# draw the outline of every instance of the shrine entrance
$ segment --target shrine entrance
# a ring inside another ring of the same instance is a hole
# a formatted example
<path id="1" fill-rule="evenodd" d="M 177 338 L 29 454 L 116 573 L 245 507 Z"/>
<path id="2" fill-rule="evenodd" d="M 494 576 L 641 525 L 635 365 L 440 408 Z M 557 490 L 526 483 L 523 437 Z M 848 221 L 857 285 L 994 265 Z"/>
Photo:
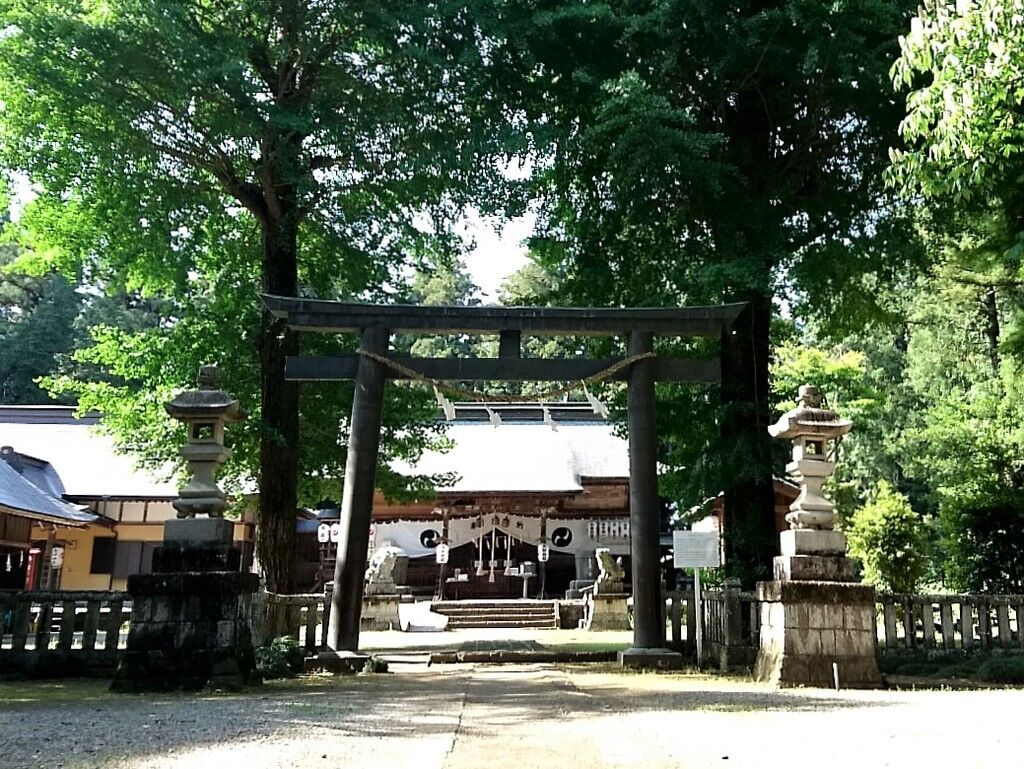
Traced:
<path id="1" fill-rule="evenodd" d="M 454 600 L 488 598 L 543 598 L 543 592 L 539 584 L 539 567 L 536 544 L 495 526 L 488 531 L 481 531 L 476 541 L 450 549 L 448 561 L 438 580 L 437 595 L 440 600 Z M 557 554 L 573 565 L 572 557 Z M 549 563 L 544 563 L 545 570 L 550 571 Z"/>
<path id="2" fill-rule="evenodd" d="M 332 357 L 292 356 L 286 361 L 286 377 L 293 381 L 355 381 L 340 522 L 341 528 L 327 642 L 329 651 L 357 652 L 379 444 L 384 390 L 387 378 L 428 382 L 521 381 L 572 382 L 626 380 L 628 388 L 629 493 L 631 577 L 634 623 L 633 647 L 622 653 L 623 665 L 673 664 L 673 654 L 665 648 L 664 600 L 661 583 L 657 447 L 654 382 L 720 382 L 723 357 L 750 344 L 737 336 L 745 304 L 663 309 L 632 309 L 461 307 L 361 304 L 263 295 L 264 307 L 293 331 L 359 335 L 360 348 L 356 353 Z M 389 349 L 393 333 L 417 335 L 499 335 L 498 358 L 423 358 L 399 355 Z M 522 336 L 620 336 L 626 340 L 626 356 L 610 358 L 531 359 L 522 357 Z M 709 337 L 722 342 L 718 359 L 660 357 L 654 354 L 654 336 L 682 338 Z M 486 560 L 487 585 L 501 562 L 498 526 L 493 526 L 492 550 L 478 550 L 476 561 Z M 473 563 L 474 577 L 481 577 L 482 564 Z"/>

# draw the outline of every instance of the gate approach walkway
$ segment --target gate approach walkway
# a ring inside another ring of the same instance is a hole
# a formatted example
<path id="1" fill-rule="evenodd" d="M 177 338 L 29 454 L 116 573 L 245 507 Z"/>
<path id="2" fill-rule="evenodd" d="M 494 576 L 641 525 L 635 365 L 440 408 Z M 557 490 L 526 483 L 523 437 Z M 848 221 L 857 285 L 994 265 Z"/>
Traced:
<path id="1" fill-rule="evenodd" d="M 248 769 L 313 768 L 518 769 L 586 767 L 664 769 L 670 768 L 827 766 L 831 769 L 875 767 L 1015 766 L 1024 751 L 1024 733 L 1018 728 L 1020 692 L 1002 690 L 939 692 L 791 690 L 779 693 L 745 681 L 681 675 L 626 674 L 607 668 L 562 668 L 543 665 L 426 667 L 419 664 L 388 675 L 309 679 L 268 685 L 237 696 L 108 695 L 105 682 L 0 684 L 0 754 L 4 768 L 57 767 L 68 769 Z"/>

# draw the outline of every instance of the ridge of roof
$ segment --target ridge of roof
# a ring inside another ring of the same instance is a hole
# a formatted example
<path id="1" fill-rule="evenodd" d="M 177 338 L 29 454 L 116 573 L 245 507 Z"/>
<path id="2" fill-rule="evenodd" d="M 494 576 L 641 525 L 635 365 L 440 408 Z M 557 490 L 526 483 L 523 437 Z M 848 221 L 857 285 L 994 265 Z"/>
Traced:
<path id="1" fill-rule="evenodd" d="M 99 412 L 91 411 L 80 416 L 76 415 L 77 407 L 57 404 L 45 404 L 33 405 L 17 404 L 15 405 L 0 405 L 0 424 L 6 423 L 27 424 L 37 423 L 44 424 L 82 424 L 91 425 L 98 424 L 101 416 Z"/>

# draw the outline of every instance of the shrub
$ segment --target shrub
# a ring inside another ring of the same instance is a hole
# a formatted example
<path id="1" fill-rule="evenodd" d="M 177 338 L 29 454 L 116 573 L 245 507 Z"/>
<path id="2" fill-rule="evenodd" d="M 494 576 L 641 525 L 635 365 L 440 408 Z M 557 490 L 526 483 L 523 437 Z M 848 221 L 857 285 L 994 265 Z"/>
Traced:
<path id="1" fill-rule="evenodd" d="M 304 657 L 304 652 L 293 637 L 286 636 L 274 639 L 268 645 L 257 648 L 256 653 L 257 673 L 263 680 L 268 680 L 293 677 L 302 672 Z"/>
<path id="2" fill-rule="evenodd" d="M 1014 684 L 1024 684 L 1024 655 L 1008 655 L 1006 656 L 995 656 L 987 660 L 979 666 L 976 676 L 979 680 L 993 683 Z"/>
<path id="3" fill-rule="evenodd" d="M 940 519 L 944 548 L 948 555 L 944 567 L 946 581 L 955 589 L 971 592 L 1017 593 L 1024 592 L 1024 491 L 1006 490 L 966 499 L 950 500 L 941 507 Z"/>
<path id="4" fill-rule="evenodd" d="M 886 481 L 881 481 L 871 502 L 857 510 L 852 517 L 847 532 L 851 554 L 863 563 L 865 581 L 880 588 L 899 593 L 914 593 L 925 574 L 928 563 L 928 544 L 924 522 L 912 509 L 906 497 L 896 491 Z"/>

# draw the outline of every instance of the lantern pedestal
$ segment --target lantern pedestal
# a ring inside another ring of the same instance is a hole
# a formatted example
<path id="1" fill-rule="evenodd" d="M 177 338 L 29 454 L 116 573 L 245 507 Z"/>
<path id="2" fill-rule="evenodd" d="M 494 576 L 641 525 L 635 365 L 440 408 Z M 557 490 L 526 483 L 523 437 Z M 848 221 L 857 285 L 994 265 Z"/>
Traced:
<path id="1" fill-rule="evenodd" d="M 230 520 L 214 517 L 166 521 L 164 544 L 154 549 L 152 574 L 130 576 L 127 584 L 133 607 L 127 649 L 110 688 L 124 692 L 218 689 L 236 690 L 251 682 L 256 665 L 251 630 L 252 603 L 260 579 L 254 574 L 240 572 L 241 550 L 232 544 L 233 525 Z"/>
<path id="2" fill-rule="evenodd" d="M 255 668 L 255 657 L 250 625 L 253 597 L 258 587 L 259 577 L 251 573 L 212 571 L 183 571 L 129 576 L 128 588 L 133 604 L 127 647 L 111 686 L 112 691 L 127 692 L 219 689 L 236 690 L 251 682 Z"/>
<path id="3" fill-rule="evenodd" d="M 761 645 L 755 668 L 755 676 L 760 681 L 781 687 L 799 686 L 857 688 L 877 688 L 882 685 L 876 658 L 875 619 L 875 596 L 873 587 L 853 583 L 776 581 L 757 583 L 757 596 L 761 604 Z"/>

